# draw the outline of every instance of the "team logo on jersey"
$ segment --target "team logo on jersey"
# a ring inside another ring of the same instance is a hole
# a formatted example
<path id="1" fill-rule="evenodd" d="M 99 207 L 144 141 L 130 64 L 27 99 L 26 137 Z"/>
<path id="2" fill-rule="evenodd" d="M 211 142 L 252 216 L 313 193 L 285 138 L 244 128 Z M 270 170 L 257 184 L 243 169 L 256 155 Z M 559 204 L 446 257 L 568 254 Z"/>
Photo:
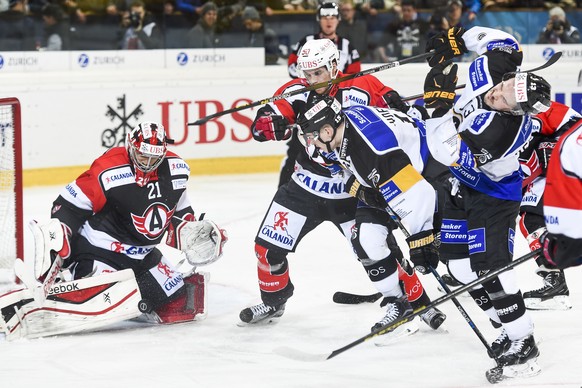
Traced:
<path id="1" fill-rule="evenodd" d="M 147 238 L 153 241 L 164 233 L 174 213 L 175 209 L 170 210 L 164 203 L 154 203 L 145 210 L 144 214 L 140 216 L 132 213 L 131 216 L 135 229 Z"/>
<path id="2" fill-rule="evenodd" d="M 376 168 L 374 168 L 368 175 L 367 177 L 372 183 L 374 187 L 378 187 L 378 183 L 380 178 L 379 174 Z"/>

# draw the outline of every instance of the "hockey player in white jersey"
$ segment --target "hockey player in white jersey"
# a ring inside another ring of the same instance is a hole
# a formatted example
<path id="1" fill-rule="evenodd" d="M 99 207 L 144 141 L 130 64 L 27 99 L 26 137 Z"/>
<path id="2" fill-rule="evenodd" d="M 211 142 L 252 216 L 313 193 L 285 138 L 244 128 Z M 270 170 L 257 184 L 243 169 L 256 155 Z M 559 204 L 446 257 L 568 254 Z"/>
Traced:
<path id="1" fill-rule="evenodd" d="M 546 175 L 550 158 L 560 136 L 564 133 L 582 117 L 574 109 L 553 100 L 550 109 L 536 116 L 541 122 L 540 132 L 534 134 L 526 149 L 520 153 L 521 169 L 524 175 L 523 190 L 523 195 L 520 208 L 519 226 L 532 251 L 541 248 L 540 238 L 546 231 L 543 209 L 543 201 L 546 182 Z M 564 271 L 549 263 L 541 254 L 536 260 L 538 267 L 535 272 L 543 278 L 543 287 L 524 292 L 524 300 L 527 308 L 533 310 L 566 310 L 572 307 L 569 296 L 569 291 Z"/>
<path id="2" fill-rule="evenodd" d="M 35 241 L 35 261 L 20 265 L 19 275 L 26 287 L 0 296 L 0 332 L 9 339 L 38 337 L 96 329 L 120 321 L 139 317 L 144 313 L 156 323 L 171 323 L 191 321 L 206 316 L 206 274 L 196 272 L 196 266 L 209 263 L 219 258 L 226 239 L 224 232 L 213 222 L 195 218 L 186 191 L 190 168 L 180 157 L 167 149 L 168 140 L 163 125 L 152 122 L 142 122 L 127 135 L 126 146 L 112 148 L 94 161 L 89 169 L 64 188 L 53 204 L 50 221 L 43 224 L 31 223 Z M 185 260 L 173 264 L 157 247 L 164 237 L 167 231 L 166 243 L 185 252 Z"/>
<path id="3" fill-rule="evenodd" d="M 357 226 L 352 235 L 352 243 L 361 261 L 381 262 L 387 276 L 376 287 L 382 290 L 387 308 L 384 318 L 373 326 L 371 330 L 376 330 L 412 313 L 410 304 L 398 285 L 397 263 L 386 241 L 391 232 L 387 205 L 398 217 L 410 235 L 407 239 L 411 258 L 420 257 L 435 268 L 438 264 L 439 258 L 433 235 L 433 219 L 436 206 L 435 190 L 421 174 L 427 172 L 435 162 L 430 156 L 427 147 L 423 122 L 412 118 L 394 109 L 363 106 L 355 106 L 343 111 L 338 101 L 329 96 L 319 101 L 306 105 L 307 111 L 297 119 L 299 137 L 314 159 L 323 164 L 338 163 L 358 181 L 351 187 L 354 192 L 365 189 L 377 193 L 375 198 L 370 195 L 366 197 L 370 203 L 359 203 L 356 212 Z M 407 323 L 394 329 L 397 333 L 415 330 Z"/>
<path id="4" fill-rule="evenodd" d="M 427 42 L 427 50 L 434 49 L 436 54 L 428 61 L 432 68 L 425 80 L 425 101 L 442 103 L 441 109 L 434 109 L 437 117 L 427 120 L 428 143 L 435 158 L 450 167 L 451 171 L 460 183 L 445 205 L 442 228 L 440 254 L 447 262 L 450 273 L 460 282 L 466 284 L 476 279 L 479 275 L 506 265 L 512 260 L 516 223 L 521 198 L 522 177 L 519 167 L 518 154 L 540 123 L 533 116 L 548 109 L 550 105 L 550 85 L 542 78 L 532 73 L 518 72 L 523 56 L 518 42 L 510 35 L 501 31 L 478 27 L 467 30 L 455 27 Z M 490 345 L 499 366 L 487 372 L 488 379 L 494 382 L 507 377 L 536 375 L 541 370 L 536 361 L 539 351 L 533 336 L 533 322 L 525 307 L 514 270 L 510 270 L 483 284 L 483 289 L 472 291 L 472 296 L 495 324 L 501 326 L 501 335 Z M 446 75 L 450 60 L 470 50 L 480 55 L 471 63 L 464 92 L 449 111 L 455 96 L 454 89 L 440 90 L 441 81 Z"/>

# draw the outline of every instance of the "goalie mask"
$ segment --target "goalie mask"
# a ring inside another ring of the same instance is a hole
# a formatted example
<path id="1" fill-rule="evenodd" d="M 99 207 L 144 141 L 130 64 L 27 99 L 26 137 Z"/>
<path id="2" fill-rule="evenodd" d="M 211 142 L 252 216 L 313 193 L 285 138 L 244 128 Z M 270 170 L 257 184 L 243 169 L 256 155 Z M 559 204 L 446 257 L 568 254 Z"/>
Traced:
<path id="1" fill-rule="evenodd" d="M 297 61 L 297 67 L 300 77 L 306 78 L 304 71 L 307 70 L 314 70 L 321 67 L 325 67 L 330 75 L 331 79 L 335 79 L 338 72 L 337 65 L 339 61 L 339 53 L 336 44 L 328 39 L 314 39 L 306 42 L 300 49 Z"/>
<path id="2" fill-rule="evenodd" d="M 167 143 L 173 143 L 172 139 L 167 139 L 164 127 L 160 124 L 153 122 L 142 122 L 127 135 L 126 146 L 130 160 L 134 167 L 137 182 L 139 186 L 143 186 L 153 178 L 157 176 L 156 170 L 163 161 L 167 151 Z"/>
<path id="3" fill-rule="evenodd" d="M 503 82 L 515 78 L 515 96 L 517 103 L 517 107 L 511 111 L 512 114 L 517 115 L 529 114 L 534 115 L 547 111 L 550 107 L 551 103 L 551 86 L 545 79 L 532 73 L 522 72 L 506 73 L 503 77 Z"/>

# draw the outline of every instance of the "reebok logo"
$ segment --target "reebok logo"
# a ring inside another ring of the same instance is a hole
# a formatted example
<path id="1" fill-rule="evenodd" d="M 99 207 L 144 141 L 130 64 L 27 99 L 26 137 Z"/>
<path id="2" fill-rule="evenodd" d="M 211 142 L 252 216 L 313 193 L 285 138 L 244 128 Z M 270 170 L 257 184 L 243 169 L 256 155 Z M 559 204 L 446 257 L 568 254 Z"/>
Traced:
<path id="1" fill-rule="evenodd" d="M 60 294 L 62 293 L 75 291 L 79 290 L 79 288 L 78 283 L 73 283 L 71 284 L 59 284 L 53 287 L 49 290 L 48 295 Z"/>

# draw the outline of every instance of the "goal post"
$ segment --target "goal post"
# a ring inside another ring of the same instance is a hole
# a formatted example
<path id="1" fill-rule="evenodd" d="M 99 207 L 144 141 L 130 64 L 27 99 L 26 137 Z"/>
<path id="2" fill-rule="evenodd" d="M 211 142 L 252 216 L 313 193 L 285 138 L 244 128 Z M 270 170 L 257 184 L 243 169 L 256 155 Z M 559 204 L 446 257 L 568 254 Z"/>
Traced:
<path id="1" fill-rule="evenodd" d="M 24 252 L 23 235 L 22 162 L 21 123 L 21 107 L 18 98 L 0 98 L 0 241 L 0 269 L 12 269 L 16 258 L 23 259 Z"/>

